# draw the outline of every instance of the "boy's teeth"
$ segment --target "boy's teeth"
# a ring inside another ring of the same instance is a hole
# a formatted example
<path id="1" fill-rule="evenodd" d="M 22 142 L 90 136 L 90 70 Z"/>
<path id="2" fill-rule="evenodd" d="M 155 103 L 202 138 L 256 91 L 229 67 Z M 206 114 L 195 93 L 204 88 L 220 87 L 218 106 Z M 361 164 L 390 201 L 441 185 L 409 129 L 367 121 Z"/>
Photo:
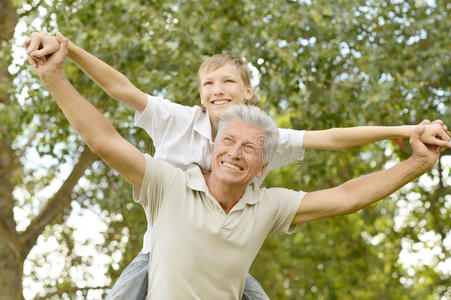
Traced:
<path id="1" fill-rule="evenodd" d="M 218 100 L 213 102 L 215 103 L 213 104 L 220 105 L 225 104 L 229 102 L 226 100 Z"/>
<path id="2" fill-rule="evenodd" d="M 240 170 L 240 168 L 232 164 L 225 162 L 223 162 L 223 165 L 230 168 L 237 170 Z"/>

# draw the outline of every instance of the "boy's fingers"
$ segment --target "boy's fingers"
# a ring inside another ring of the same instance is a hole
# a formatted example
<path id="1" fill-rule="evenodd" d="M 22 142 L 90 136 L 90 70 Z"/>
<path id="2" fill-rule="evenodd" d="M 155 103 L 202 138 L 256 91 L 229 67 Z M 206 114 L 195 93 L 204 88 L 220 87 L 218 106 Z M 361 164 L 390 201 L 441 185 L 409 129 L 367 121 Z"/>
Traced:
<path id="1" fill-rule="evenodd" d="M 58 51 L 59 47 L 60 46 L 56 43 L 48 45 L 45 45 L 42 49 L 34 51 L 31 54 L 33 57 L 40 58 L 50 55 Z"/>
<path id="2" fill-rule="evenodd" d="M 439 138 L 444 141 L 449 141 L 450 139 L 450 138 L 447 131 L 445 130 L 440 130 L 438 133 Z"/>
<path id="3" fill-rule="evenodd" d="M 39 37 L 35 36 L 33 37 L 32 37 L 29 43 L 29 45 L 27 49 L 27 54 L 29 54 L 29 55 L 34 52 L 34 51 L 39 49 L 39 47 L 41 44 L 41 39 Z"/>
<path id="4" fill-rule="evenodd" d="M 68 43 L 68 39 L 59 32 L 57 32 L 56 35 L 57 40 L 61 43 L 64 41 L 64 42 Z"/>
<path id="5" fill-rule="evenodd" d="M 419 125 L 427 125 L 432 123 L 428 120 L 426 119 L 422 121 Z"/>
<path id="6" fill-rule="evenodd" d="M 444 124 L 442 120 L 438 119 L 436 120 L 435 120 L 431 123 L 435 124 L 439 124 L 443 126 Z"/>
<path id="7" fill-rule="evenodd" d="M 68 41 L 64 36 L 60 35 L 57 37 L 61 44 L 60 43 L 60 47 L 61 47 L 66 50 L 67 50 L 68 45 Z"/>
<path id="8" fill-rule="evenodd" d="M 56 35 L 57 38 L 63 39 L 67 39 L 64 35 L 59 32 L 57 32 Z"/>
<path id="9" fill-rule="evenodd" d="M 29 45 L 31 41 L 31 38 L 27 38 L 24 43 L 24 47 L 27 48 L 28 48 Z"/>
<path id="10" fill-rule="evenodd" d="M 434 140 L 434 144 L 440 147 L 442 147 L 447 148 L 445 147 L 451 148 L 451 143 L 450 141 L 446 141 L 436 138 Z"/>

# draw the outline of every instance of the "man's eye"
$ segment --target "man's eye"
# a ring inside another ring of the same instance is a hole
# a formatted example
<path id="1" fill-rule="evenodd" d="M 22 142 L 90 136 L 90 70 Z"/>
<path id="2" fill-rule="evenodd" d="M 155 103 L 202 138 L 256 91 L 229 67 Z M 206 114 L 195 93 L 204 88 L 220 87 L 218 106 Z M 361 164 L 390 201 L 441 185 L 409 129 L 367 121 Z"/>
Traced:
<path id="1" fill-rule="evenodd" d="M 252 146 L 250 145 L 246 145 L 248 146 L 244 146 L 246 147 L 244 148 L 246 152 L 251 153 L 256 153 L 256 149 Z"/>
<path id="2" fill-rule="evenodd" d="M 228 144 L 230 144 L 232 142 L 231 138 L 224 138 L 224 142 Z"/>

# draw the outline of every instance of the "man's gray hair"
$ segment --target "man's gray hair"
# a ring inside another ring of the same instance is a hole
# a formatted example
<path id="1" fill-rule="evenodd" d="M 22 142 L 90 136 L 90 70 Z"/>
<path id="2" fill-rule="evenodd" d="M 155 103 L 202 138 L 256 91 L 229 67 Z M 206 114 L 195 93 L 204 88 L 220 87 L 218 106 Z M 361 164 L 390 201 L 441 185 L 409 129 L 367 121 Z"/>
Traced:
<path id="1" fill-rule="evenodd" d="M 278 144 L 279 137 L 278 128 L 274 120 L 257 106 L 241 104 L 239 105 L 234 105 L 227 109 L 219 120 L 218 127 L 218 131 L 216 136 L 216 140 L 220 136 L 225 125 L 230 120 L 239 120 L 245 123 L 260 129 L 264 131 L 265 136 L 258 137 L 256 143 L 259 145 L 264 147 L 264 154 L 263 161 L 264 163 L 268 162 L 270 154 L 275 151 Z"/>

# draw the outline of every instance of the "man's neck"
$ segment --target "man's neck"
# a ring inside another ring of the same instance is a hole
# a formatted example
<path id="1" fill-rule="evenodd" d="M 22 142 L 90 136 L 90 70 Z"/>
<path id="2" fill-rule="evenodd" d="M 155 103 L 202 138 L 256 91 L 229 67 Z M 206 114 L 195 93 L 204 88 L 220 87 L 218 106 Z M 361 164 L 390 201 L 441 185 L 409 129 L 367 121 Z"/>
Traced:
<path id="1" fill-rule="evenodd" d="M 228 184 L 218 180 L 210 173 L 203 174 L 208 188 L 211 195 L 216 199 L 223 209 L 227 215 L 239 200 L 240 200 L 244 193 L 248 184 Z"/>

